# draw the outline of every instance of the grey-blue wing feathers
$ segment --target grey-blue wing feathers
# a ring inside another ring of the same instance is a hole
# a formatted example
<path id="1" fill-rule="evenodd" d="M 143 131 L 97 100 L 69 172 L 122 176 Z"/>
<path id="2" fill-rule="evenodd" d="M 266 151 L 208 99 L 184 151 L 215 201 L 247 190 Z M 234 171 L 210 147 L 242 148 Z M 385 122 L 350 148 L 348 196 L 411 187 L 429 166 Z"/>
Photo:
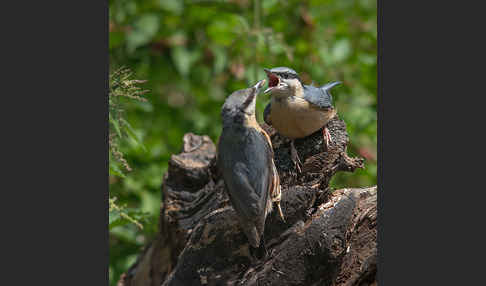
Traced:
<path id="1" fill-rule="evenodd" d="M 251 172 L 247 165 L 241 162 L 238 162 L 228 171 L 233 173 L 225 182 L 227 187 L 233 190 L 230 197 L 233 206 L 236 210 L 238 214 L 243 215 L 248 220 L 253 221 L 260 213 L 260 208 L 259 206 L 261 198 L 259 192 L 262 191 L 260 186 L 254 186 L 256 182 L 250 182 Z"/>
<path id="2" fill-rule="evenodd" d="M 252 221 L 258 224 L 257 229 L 263 229 L 265 214 L 265 209 L 269 195 L 272 160 L 271 151 L 264 135 L 259 131 L 253 128 L 244 128 L 246 134 L 236 134 L 234 129 L 224 130 L 220 138 L 218 160 L 223 173 L 224 181 L 229 194 L 230 199 L 234 208 L 239 215 L 244 217 L 246 221 Z"/>
<path id="3" fill-rule="evenodd" d="M 332 102 L 332 97 L 330 93 L 330 89 L 337 85 L 341 84 L 341 82 L 337 81 L 336 82 L 332 82 L 325 85 L 321 87 L 317 87 L 310 85 L 304 85 L 304 99 L 313 104 L 321 108 L 328 108 L 333 107 Z"/>

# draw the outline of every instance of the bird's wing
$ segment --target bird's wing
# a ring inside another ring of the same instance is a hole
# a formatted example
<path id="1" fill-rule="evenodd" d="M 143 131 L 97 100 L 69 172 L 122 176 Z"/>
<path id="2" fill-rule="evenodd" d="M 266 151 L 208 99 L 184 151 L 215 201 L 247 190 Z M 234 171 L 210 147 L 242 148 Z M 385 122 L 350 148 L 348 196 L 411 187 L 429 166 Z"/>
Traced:
<path id="1" fill-rule="evenodd" d="M 222 134 L 220 139 L 219 160 L 221 166 L 226 187 L 230 190 L 230 199 L 235 210 L 247 220 L 260 224 L 262 216 L 264 224 L 264 214 L 268 199 L 270 183 L 272 179 L 272 159 L 267 139 L 260 131 L 254 128 L 248 128 L 249 134 L 241 139 L 248 141 L 236 143 L 234 134 Z"/>
<path id="2" fill-rule="evenodd" d="M 248 221 L 253 221 L 262 214 L 262 209 L 260 206 L 260 200 L 264 198 L 259 196 L 250 179 L 250 170 L 246 165 L 238 161 L 229 171 L 233 173 L 230 178 L 225 180 L 226 186 L 232 190 L 230 197 L 233 206 L 239 214 L 242 214 Z"/>
<path id="3" fill-rule="evenodd" d="M 317 87 L 309 85 L 304 85 L 304 96 L 303 94 L 304 99 L 313 104 L 321 108 L 332 108 L 332 97 L 329 91 L 333 87 L 337 85 L 341 84 L 341 82 L 337 81 L 336 82 L 332 82 L 321 87 Z"/>
<path id="4" fill-rule="evenodd" d="M 263 115 L 265 123 L 269 124 L 267 125 L 272 125 L 271 122 L 271 115 L 270 117 L 271 109 L 271 102 L 269 102 L 266 106 L 264 110 Z"/>

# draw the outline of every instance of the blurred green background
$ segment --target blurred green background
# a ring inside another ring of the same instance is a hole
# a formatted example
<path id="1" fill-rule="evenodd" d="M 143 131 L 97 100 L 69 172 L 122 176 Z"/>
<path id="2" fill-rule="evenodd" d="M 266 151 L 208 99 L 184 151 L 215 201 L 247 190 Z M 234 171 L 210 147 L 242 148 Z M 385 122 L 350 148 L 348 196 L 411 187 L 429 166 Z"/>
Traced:
<path id="1" fill-rule="evenodd" d="M 298 71 L 304 82 L 322 85 L 330 81 L 340 80 L 345 84 L 333 89 L 333 99 L 339 115 L 346 123 L 350 137 L 349 154 L 366 157 L 366 169 L 337 175 L 331 183 L 333 188 L 376 185 L 377 105 L 377 22 L 376 1 L 366 0 L 294 1 L 260 0 L 207 1 L 151 0 L 109 0 L 109 52 L 111 72 L 123 66 L 133 70 L 133 78 L 149 80 L 140 86 L 151 91 L 144 95 L 147 101 L 143 102 L 123 97 L 119 98 L 124 118 L 131 124 L 133 135 L 119 141 L 119 148 L 132 169 L 122 177 L 110 173 L 110 197 L 117 197 L 117 204 L 131 210 L 143 225 L 143 229 L 132 223 L 112 225 L 112 214 L 110 210 L 110 285 L 114 285 L 121 275 L 135 260 L 143 245 L 153 237 L 157 230 L 162 180 L 170 155 L 181 150 L 183 135 L 188 132 L 209 135 L 216 143 L 221 130 L 220 109 L 226 96 L 235 90 L 245 88 L 265 78 L 264 67 L 288 66 Z M 263 109 L 270 98 L 262 95 L 257 99 L 258 117 L 261 122 Z"/>

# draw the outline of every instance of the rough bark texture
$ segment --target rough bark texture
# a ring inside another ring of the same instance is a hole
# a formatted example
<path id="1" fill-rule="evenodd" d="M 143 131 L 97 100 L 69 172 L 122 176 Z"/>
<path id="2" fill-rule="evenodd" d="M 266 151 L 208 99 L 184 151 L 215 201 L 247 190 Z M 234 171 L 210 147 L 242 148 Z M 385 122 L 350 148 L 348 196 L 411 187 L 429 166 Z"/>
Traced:
<path id="1" fill-rule="evenodd" d="M 275 162 L 281 179 L 282 189 L 282 207 L 287 223 L 281 221 L 275 211 L 267 219 L 264 234 L 268 255 L 260 261 L 251 258 L 246 238 L 239 228 L 235 213 L 224 190 L 224 185 L 218 170 L 215 144 L 206 136 L 199 136 L 189 133 L 184 136 L 184 146 L 181 153 L 172 156 L 162 189 L 163 197 L 160 218 L 160 232 L 154 241 L 146 247 L 135 264 L 120 278 L 119 286 L 199 285 L 376 285 L 376 224 L 377 218 L 376 187 L 357 189 L 342 189 L 331 192 L 328 185 L 331 178 L 338 171 L 353 171 L 364 166 L 363 158 L 350 158 L 346 153 L 348 138 L 344 122 L 336 117 L 327 125 L 333 140 L 327 149 L 324 143 L 321 130 L 304 139 L 296 140 L 295 145 L 303 163 L 302 174 L 297 174 L 290 158 L 289 141 L 279 136 L 271 126 L 262 125 L 271 137 L 275 154 Z"/>

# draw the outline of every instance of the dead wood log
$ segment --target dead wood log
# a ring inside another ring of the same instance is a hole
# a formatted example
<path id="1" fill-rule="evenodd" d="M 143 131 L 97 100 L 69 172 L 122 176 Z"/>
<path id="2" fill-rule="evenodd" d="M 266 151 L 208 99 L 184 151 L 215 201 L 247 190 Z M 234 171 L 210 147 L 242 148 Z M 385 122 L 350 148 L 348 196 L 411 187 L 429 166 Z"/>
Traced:
<path id="1" fill-rule="evenodd" d="M 271 137 L 275 155 L 275 162 L 281 179 L 282 189 L 282 206 L 287 222 L 282 222 L 274 211 L 267 219 L 264 236 L 269 255 L 260 261 L 251 260 L 248 243 L 237 222 L 236 214 L 229 203 L 217 165 L 215 144 L 206 136 L 199 136 L 189 133 L 184 136 L 184 145 L 181 154 L 173 155 L 169 163 L 169 169 L 164 178 L 160 219 L 160 231 L 154 241 L 146 247 L 135 264 L 121 277 L 119 286 L 192 285 L 369 285 L 376 282 L 376 187 L 357 189 L 344 189 L 331 192 L 329 185 L 330 180 L 337 171 L 351 171 L 364 167 L 363 158 L 350 158 L 346 152 L 348 137 L 344 122 L 336 117 L 327 126 L 333 139 L 329 146 L 325 147 L 321 130 L 304 139 L 296 140 L 295 145 L 303 164 L 303 173 L 297 174 L 290 158 L 290 143 L 269 126 L 262 126 Z"/>

